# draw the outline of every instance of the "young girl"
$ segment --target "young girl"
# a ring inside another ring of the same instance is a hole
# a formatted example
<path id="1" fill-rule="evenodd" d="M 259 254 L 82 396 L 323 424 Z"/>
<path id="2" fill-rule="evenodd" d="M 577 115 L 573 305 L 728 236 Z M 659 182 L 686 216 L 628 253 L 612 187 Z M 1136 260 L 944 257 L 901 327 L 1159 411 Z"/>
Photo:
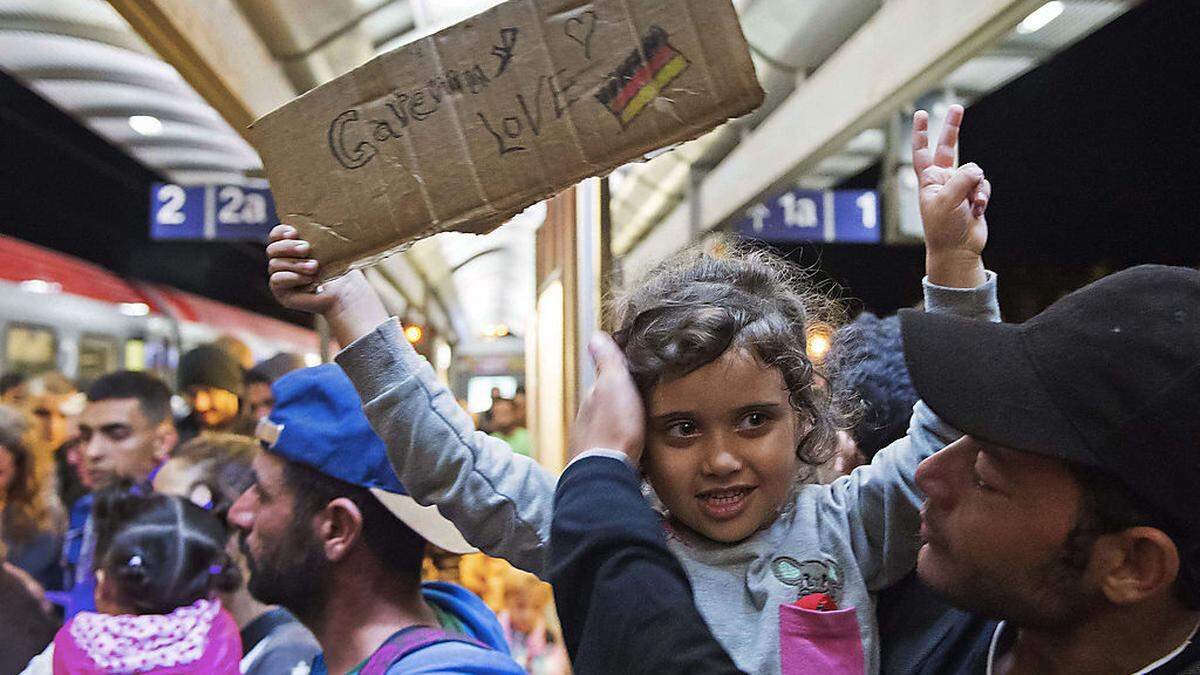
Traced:
<path id="1" fill-rule="evenodd" d="M 155 494 L 135 495 L 120 486 L 98 493 L 93 509 L 97 530 L 96 612 L 81 612 L 61 627 L 47 651 L 32 661 L 26 673 L 82 674 L 117 673 L 211 673 L 221 675 L 238 673 L 242 647 L 235 622 L 214 597 L 215 592 L 234 588 L 237 582 L 237 569 L 230 564 L 224 549 L 224 530 L 215 516 L 184 499 Z"/>
<path id="2" fill-rule="evenodd" d="M 899 580 L 913 568 L 918 545 L 920 495 L 912 479 L 920 461 L 958 436 L 918 404 L 909 433 L 850 476 L 825 486 L 807 483 L 811 469 L 832 451 L 834 425 L 827 390 L 803 349 L 812 296 L 787 265 L 767 254 L 738 252 L 716 257 L 693 250 L 662 264 L 621 304 L 619 338 L 644 401 L 648 424 L 631 437 L 621 419 L 603 420 L 603 406 L 584 406 L 572 440 L 573 449 L 604 454 L 639 465 L 662 504 L 672 549 L 688 572 L 702 616 L 742 670 L 755 673 L 878 672 L 878 638 L 870 594 Z M 475 546 L 536 574 L 545 574 L 555 479 L 548 471 L 475 430 L 431 369 L 408 345 L 360 274 L 352 274 L 310 291 L 317 265 L 291 227 L 279 226 L 268 248 L 272 289 L 287 307 L 325 313 L 340 343 L 349 345 L 337 358 L 358 388 L 373 426 L 387 442 L 395 470 L 419 502 L 436 505 Z M 914 125 L 914 166 L 918 172 L 927 250 L 926 310 L 998 320 L 994 277 L 984 272 L 981 255 L 987 232 L 983 215 L 991 189 L 978 166 L 953 166 L 962 108 L 954 106 L 935 152 L 928 147 L 926 114 L 918 112 Z M 624 420 L 640 418 L 638 405 Z"/>
<path id="3" fill-rule="evenodd" d="M 547 625 L 548 613 L 551 609 L 551 590 L 549 586 L 530 574 L 508 567 L 504 574 L 503 609 L 496 614 L 503 629 L 513 657 L 530 675 L 563 675 L 569 671 L 566 653 L 560 637 Z"/>

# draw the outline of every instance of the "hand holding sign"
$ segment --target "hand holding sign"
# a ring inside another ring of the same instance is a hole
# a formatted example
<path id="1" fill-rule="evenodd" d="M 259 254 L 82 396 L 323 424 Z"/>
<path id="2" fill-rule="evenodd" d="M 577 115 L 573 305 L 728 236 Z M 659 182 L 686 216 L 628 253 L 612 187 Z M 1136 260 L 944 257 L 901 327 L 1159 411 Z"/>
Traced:
<path id="1" fill-rule="evenodd" d="M 935 148 L 929 148 L 929 116 L 925 110 L 915 112 L 913 126 L 913 166 L 918 178 L 918 195 L 927 251 L 927 270 L 932 283 L 954 287 L 976 287 L 985 281 L 981 256 L 987 240 L 986 208 L 991 196 L 991 186 L 980 167 L 971 163 L 955 168 L 955 162 L 959 134 L 964 112 L 962 106 L 952 105 L 949 110 L 941 136 Z"/>
<path id="2" fill-rule="evenodd" d="M 272 292 L 280 303 L 289 309 L 320 314 L 328 320 L 333 338 L 344 347 L 369 332 L 387 319 L 388 313 L 361 271 L 354 271 L 336 279 L 319 282 L 319 262 L 311 257 L 311 245 L 300 238 L 295 228 L 285 223 L 271 230 L 267 247 L 269 282 Z"/>

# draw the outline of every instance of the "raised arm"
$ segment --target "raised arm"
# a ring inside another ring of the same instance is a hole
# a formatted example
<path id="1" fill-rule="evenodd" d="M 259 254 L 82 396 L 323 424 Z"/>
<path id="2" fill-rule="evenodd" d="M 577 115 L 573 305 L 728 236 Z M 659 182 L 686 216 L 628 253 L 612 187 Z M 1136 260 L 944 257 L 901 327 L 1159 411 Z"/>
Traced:
<path id="1" fill-rule="evenodd" d="M 354 383 L 374 431 L 385 441 L 393 468 L 413 498 L 423 505 L 437 504 L 439 511 L 455 524 L 468 542 L 490 555 L 506 559 L 519 568 L 544 577 L 548 553 L 555 478 L 530 458 L 515 453 L 505 442 L 478 431 L 447 388 L 439 382 L 431 366 L 404 339 L 399 323 L 389 319 L 381 302 L 360 271 L 317 286 L 318 261 L 306 257 L 310 249 L 291 226 L 281 225 L 273 230 L 268 248 L 271 287 L 278 300 L 288 308 L 324 314 L 334 336 L 344 347 L 336 359 Z"/>
<path id="2" fill-rule="evenodd" d="M 915 113 L 913 129 L 913 165 L 918 177 L 920 206 L 926 242 L 926 277 L 923 283 L 926 311 L 954 314 L 975 319 L 999 321 L 994 274 L 985 271 L 981 256 L 987 239 L 986 209 L 992 190 L 981 169 L 972 163 L 954 167 L 963 108 L 952 105 L 938 143 L 931 149 L 928 142 L 928 116 L 923 110 Z M 828 486 L 820 506 L 830 523 L 842 523 L 836 531 L 848 535 L 863 577 L 873 591 L 894 584 L 913 568 L 918 548 L 919 511 L 923 498 L 914 481 L 917 464 L 961 435 L 938 419 L 926 405 L 918 401 L 906 436 L 879 452 L 871 463 Z"/>

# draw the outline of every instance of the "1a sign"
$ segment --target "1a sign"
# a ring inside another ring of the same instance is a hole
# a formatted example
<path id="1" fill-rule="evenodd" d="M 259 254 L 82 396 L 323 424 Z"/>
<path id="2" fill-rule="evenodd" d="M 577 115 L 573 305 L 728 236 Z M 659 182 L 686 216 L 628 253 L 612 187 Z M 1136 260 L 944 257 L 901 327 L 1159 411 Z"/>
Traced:
<path id="1" fill-rule="evenodd" d="M 188 186 L 166 183 L 154 183 L 151 188 L 150 209 L 151 238 L 157 240 L 240 240 L 265 241 L 268 232 L 278 221 L 270 190 L 264 185 L 208 185 Z"/>
<path id="2" fill-rule="evenodd" d="M 769 241 L 784 242 L 867 243 L 879 243 L 881 239 L 881 226 L 877 192 L 869 190 L 844 190 L 828 191 L 794 189 L 780 194 L 769 200 L 753 205 L 746 210 L 744 219 L 735 224 L 735 231 L 746 236 Z"/>

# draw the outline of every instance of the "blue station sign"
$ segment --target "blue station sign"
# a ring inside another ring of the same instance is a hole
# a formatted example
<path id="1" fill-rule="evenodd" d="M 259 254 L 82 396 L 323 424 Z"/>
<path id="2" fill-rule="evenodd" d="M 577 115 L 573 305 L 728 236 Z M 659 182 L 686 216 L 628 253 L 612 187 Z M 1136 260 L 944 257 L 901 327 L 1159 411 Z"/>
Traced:
<path id="1" fill-rule="evenodd" d="M 154 183 L 151 188 L 150 203 L 150 233 L 153 240 L 234 240 L 265 241 L 269 230 L 279 222 L 270 190 L 265 186 L 229 185 L 199 185 L 185 186 L 167 183 Z"/>
<path id="2" fill-rule="evenodd" d="M 744 236 L 775 242 L 809 242 L 877 244 L 881 242 L 881 223 L 877 191 L 870 190 L 808 190 L 792 189 L 768 200 L 750 206 L 745 212 L 745 217 L 734 224 L 734 230 Z"/>

